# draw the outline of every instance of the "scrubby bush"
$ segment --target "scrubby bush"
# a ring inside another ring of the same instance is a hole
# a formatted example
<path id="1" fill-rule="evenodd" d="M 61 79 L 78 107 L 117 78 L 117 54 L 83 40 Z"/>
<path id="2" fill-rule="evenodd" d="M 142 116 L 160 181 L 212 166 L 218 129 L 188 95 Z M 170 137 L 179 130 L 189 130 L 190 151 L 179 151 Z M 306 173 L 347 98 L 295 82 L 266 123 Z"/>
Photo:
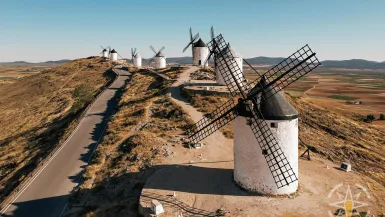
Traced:
<path id="1" fill-rule="evenodd" d="M 93 89 L 91 86 L 84 84 L 80 84 L 82 85 L 77 86 L 74 91 L 72 96 L 75 100 L 70 110 L 71 113 L 76 113 L 86 105 L 90 103 L 93 99 Z"/>
<path id="2" fill-rule="evenodd" d="M 375 118 L 373 114 L 370 114 L 365 117 L 360 117 L 360 120 L 367 123 L 372 123 Z"/>
<path id="3" fill-rule="evenodd" d="M 385 120 L 385 115 L 384 114 L 380 114 L 379 119 L 380 120 Z"/>
<path id="4" fill-rule="evenodd" d="M 375 118 L 373 114 L 369 114 L 368 116 L 367 114 L 366 121 L 366 122 L 371 123 L 374 119 L 375 121 Z"/>

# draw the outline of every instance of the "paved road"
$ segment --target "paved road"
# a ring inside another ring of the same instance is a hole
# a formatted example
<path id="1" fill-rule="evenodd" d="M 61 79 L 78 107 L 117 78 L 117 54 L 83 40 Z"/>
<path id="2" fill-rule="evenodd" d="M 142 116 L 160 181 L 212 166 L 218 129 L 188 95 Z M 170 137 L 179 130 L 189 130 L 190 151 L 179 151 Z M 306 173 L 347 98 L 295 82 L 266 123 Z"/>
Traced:
<path id="1" fill-rule="evenodd" d="M 97 100 L 81 122 L 78 127 L 62 149 L 54 154 L 52 159 L 41 172 L 37 174 L 25 189 L 21 191 L 17 198 L 12 204 L 1 211 L 0 216 L 41 217 L 56 217 L 60 216 L 65 207 L 71 191 L 78 183 L 79 175 L 87 164 L 92 152 L 105 130 L 108 118 L 114 111 L 117 104 L 116 95 L 118 90 L 123 87 L 130 78 L 130 73 L 126 71 L 117 70 L 120 75 L 114 82 Z"/>

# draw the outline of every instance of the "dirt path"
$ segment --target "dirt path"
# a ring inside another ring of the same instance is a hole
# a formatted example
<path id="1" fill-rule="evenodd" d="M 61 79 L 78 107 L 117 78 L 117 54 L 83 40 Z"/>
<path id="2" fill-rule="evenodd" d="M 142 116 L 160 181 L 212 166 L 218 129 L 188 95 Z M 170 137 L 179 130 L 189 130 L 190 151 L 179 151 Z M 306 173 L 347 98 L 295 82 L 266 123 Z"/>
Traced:
<path id="1" fill-rule="evenodd" d="M 225 138 L 223 134 L 219 130 L 204 140 L 203 143 L 209 147 L 205 152 L 205 158 L 209 159 L 212 161 L 233 161 L 233 140 Z M 203 114 L 197 111 L 197 109 L 192 106 L 188 103 L 186 99 L 181 96 L 181 85 L 185 82 L 189 80 L 190 74 L 198 69 L 198 67 L 191 67 L 183 72 L 179 77 L 177 81 L 173 84 L 169 90 L 170 91 L 172 100 L 185 110 L 187 112 L 194 122 L 198 122 L 199 120 L 203 118 Z M 184 156 L 180 159 L 176 158 L 175 160 L 181 162 L 185 161 Z"/>
<path id="2" fill-rule="evenodd" d="M 320 85 L 320 80 L 318 77 L 317 82 L 319 83 L 315 85 L 311 88 L 307 90 L 302 94 L 307 97 L 308 97 L 307 92 L 309 92 L 314 89 L 319 85 Z"/>

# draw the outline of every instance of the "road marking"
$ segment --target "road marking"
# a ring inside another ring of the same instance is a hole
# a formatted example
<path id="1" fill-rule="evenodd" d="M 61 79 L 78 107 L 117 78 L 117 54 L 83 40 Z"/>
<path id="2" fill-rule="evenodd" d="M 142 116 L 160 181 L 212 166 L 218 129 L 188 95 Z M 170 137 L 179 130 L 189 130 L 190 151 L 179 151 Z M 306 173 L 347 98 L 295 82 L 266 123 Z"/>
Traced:
<path id="1" fill-rule="evenodd" d="M 108 123 L 106 123 L 106 124 L 102 132 L 102 133 L 99 138 L 94 149 L 93 150 L 87 162 L 87 166 L 86 167 L 88 166 L 91 159 L 98 146 L 100 143 L 100 141 L 103 137 L 105 133 L 108 126 Z M 61 217 L 64 213 L 68 205 L 68 201 L 67 201 L 59 217 Z M 116 109 L 117 111 L 118 106 L 116 106 L 116 107 L 112 112 L 110 116 L 115 113 Z M 79 186 L 80 182 L 81 176 L 79 176 L 77 181 Z M 86 168 L 83 168 L 85 169 L 81 172 L 84 172 Z M 116 89 L 115 93 L 115 95 L 117 91 Z M 118 80 L 117 78 L 116 80 Z M 129 78 L 128 80 L 130 80 Z M 112 84 L 111 85 L 112 87 Z"/>
<path id="2" fill-rule="evenodd" d="M 33 182 L 41 173 L 59 153 L 67 144 L 70 139 L 72 138 L 79 128 L 83 122 L 87 117 L 88 116 L 84 116 L 75 129 L 71 134 L 65 141 L 61 147 L 57 150 L 55 152 L 49 159 L 45 165 L 41 168 L 38 171 L 30 181 L 17 193 L 13 200 L 0 211 L 0 216 L 2 216 L 7 210 L 21 195 Z M 94 106 L 98 101 L 103 93 L 93 102 L 93 103 L 89 109 L 88 110 L 86 114 L 90 113 L 89 112 Z M 118 73 L 118 78 L 110 85 L 111 87 L 113 83 L 119 79 L 120 75 Z"/>

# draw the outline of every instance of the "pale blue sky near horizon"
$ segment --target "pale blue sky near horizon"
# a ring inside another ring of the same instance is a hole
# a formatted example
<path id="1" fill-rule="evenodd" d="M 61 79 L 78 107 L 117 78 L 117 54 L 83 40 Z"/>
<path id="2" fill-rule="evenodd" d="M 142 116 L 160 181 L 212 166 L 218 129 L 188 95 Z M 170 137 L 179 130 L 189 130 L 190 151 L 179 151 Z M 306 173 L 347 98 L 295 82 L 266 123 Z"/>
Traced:
<path id="1" fill-rule="evenodd" d="M 213 24 L 216 34 L 222 33 L 226 41 L 230 42 L 236 51 L 246 58 L 259 56 L 278 57 L 286 57 L 307 43 L 317 54 L 320 60 L 364 59 L 376 61 L 385 61 L 385 1 L 381 0 L 360 1 L 356 0 L 295 1 L 217 0 L 208 1 L 198 0 L 129 1 L 73 0 L 59 1 L 37 0 L 33 1 L 11 0 L 0 0 L 0 62 L 19 61 L 37 62 L 50 60 L 69 59 L 99 55 L 100 45 L 113 47 L 124 57 L 130 57 L 131 46 L 138 48 L 141 55 L 146 58 L 154 55 L 148 46 L 152 45 L 157 49 L 165 45 L 165 57 L 191 56 L 191 50 L 181 53 L 189 39 L 188 28 L 192 27 L 194 35 L 197 31 L 206 43 L 210 37 L 209 29 Z"/>

